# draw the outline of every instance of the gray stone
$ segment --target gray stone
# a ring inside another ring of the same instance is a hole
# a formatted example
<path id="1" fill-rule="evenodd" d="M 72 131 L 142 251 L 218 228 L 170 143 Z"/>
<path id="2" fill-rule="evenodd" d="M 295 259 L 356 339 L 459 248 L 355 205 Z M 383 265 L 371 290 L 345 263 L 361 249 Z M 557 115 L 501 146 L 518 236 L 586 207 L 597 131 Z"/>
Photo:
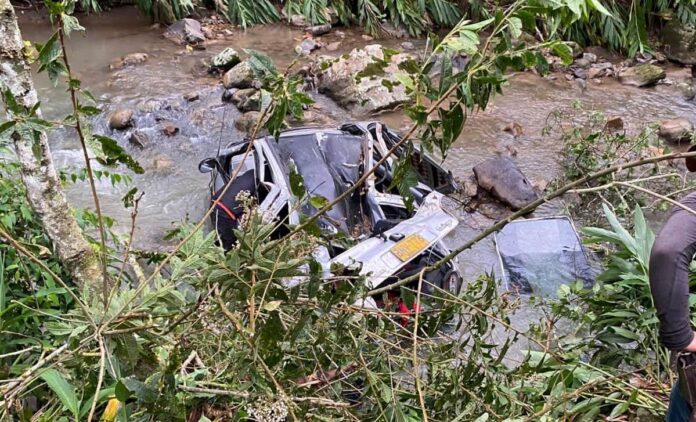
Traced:
<path id="1" fill-rule="evenodd" d="M 666 71 L 660 67 L 650 64 L 642 64 L 637 66 L 622 69 L 619 73 L 619 79 L 622 84 L 627 85 L 641 87 L 650 86 L 655 84 L 666 77 Z"/>
<path id="2" fill-rule="evenodd" d="M 333 26 L 329 23 L 327 24 L 310 26 L 306 28 L 305 27 L 305 32 L 309 33 L 313 36 L 320 36 L 326 34 L 330 32 Z"/>
<path id="3" fill-rule="evenodd" d="M 262 101 L 261 93 L 259 90 L 252 88 L 247 89 L 241 89 L 237 91 L 233 94 L 231 99 L 232 103 L 236 105 L 239 110 L 243 112 L 256 111 L 261 111 L 261 99 Z"/>
<path id="4" fill-rule="evenodd" d="M 262 116 L 261 112 L 254 111 L 250 111 L 241 115 L 235 120 L 234 125 L 237 130 L 244 133 L 251 133 L 255 127 L 258 123 Z"/>
<path id="5" fill-rule="evenodd" d="M 682 142 L 689 142 L 693 134 L 694 126 L 688 119 L 682 118 L 676 118 L 674 119 L 669 119 L 661 121 L 659 126 L 658 135 L 668 143 L 678 144 Z"/>
<path id="6" fill-rule="evenodd" d="M 666 25 L 662 32 L 662 38 L 664 43 L 667 47 L 665 50 L 667 57 L 671 60 L 687 65 L 696 65 L 696 28 L 692 25 L 687 25 L 682 23 L 677 19 L 672 19 Z"/>
<path id="7" fill-rule="evenodd" d="M 407 41 L 400 43 L 401 48 L 405 50 L 411 50 L 415 49 L 414 43 Z"/>
<path id="8" fill-rule="evenodd" d="M 243 61 L 225 73 L 223 80 L 223 86 L 228 89 L 233 88 L 247 88 L 251 87 L 254 80 L 254 73 L 252 68 L 248 61 Z"/>
<path id="9" fill-rule="evenodd" d="M 136 130 L 131 133 L 128 140 L 130 144 L 137 148 L 142 149 L 146 147 L 149 143 L 149 139 L 146 133 L 140 130 Z"/>
<path id="10" fill-rule="evenodd" d="M 572 71 L 573 74 L 576 78 L 583 79 L 583 80 L 588 78 L 588 71 L 584 68 L 573 68 Z"/>
<path id="11" fill-rule="evenodd" d="M 356 49 L 325 66 L 319 71 L 318 86 L 319 91 L 325 94 L 337 102 L 341 107 L 364 113 L 371 113 L 394 109 L 404 103 L 408 98 L 405 91 L 405 87 L 399 83 L 395 76 L 399 71 L 398 64 L 413 57 L 405 53 L 390 55 L 385 55 L 383 48 L 379 45 L 373 44 L 360 49 Z"/>
<path id="12" fill-rule="evenodd" d="M 538 195 L 530 183 L 513 161 L 505 157 L 496 157 L 475 166 L 473 170 L 479 186 L 492 194 L 515 210 L 520 209 L 537 199 Z"/>
<path id="13" fill-rule="evenodd" d="M 582 58 L 574 61 L 572 66 L 575 68 L 580 68 L 584 69 L 588 68 L 592 64 L 589 60 Z"/>
<path id="14" fill-rule="evenodd" d="M 235 49 L 227 47 L 221 52 L 216 55 L 211 61 L 211 70 L 219 70 L 226 71 L 230 69 L 241 62 L 239 54 Z"/>
<path id="15" fill-rule="evenodd" d="M 116 130 L 123 130 L 133 126 L 133 111 L 129 109 L 117 109 L 109 115 L 109 128 Z"/>
<path id="16" fill-rule="evenodd" d="M 170 25 L 164 33 L 164 37 L 179 45 L 188 44 L 197 44 L 205 41 L 205 37 L 202 31 L 200 22 L 189 18 L 185 18 Z"/>
<path id="17" fill-rule="evenodd" d="M 295 52 L 299 55 L 309 55 L 313 51 L 320 48 L 319 44 L 311 38 L 304 38 L 295 48 Z"/>
<path id="18" fill-rule="evenodd" d="M 696 98 L 696 88 L 693 83 L 687 82 L 680 82 L 677 86 L 681 92 L 682 96 L 685 100 L 690 101 Z"/>
<path id="19" fill-rule="evenodd" d="M 583 53 L 582 57 L 585 61 L 586 60 L 591 63 L 596 63 L 598 59 L 597 55 L 592 53 Z"/>

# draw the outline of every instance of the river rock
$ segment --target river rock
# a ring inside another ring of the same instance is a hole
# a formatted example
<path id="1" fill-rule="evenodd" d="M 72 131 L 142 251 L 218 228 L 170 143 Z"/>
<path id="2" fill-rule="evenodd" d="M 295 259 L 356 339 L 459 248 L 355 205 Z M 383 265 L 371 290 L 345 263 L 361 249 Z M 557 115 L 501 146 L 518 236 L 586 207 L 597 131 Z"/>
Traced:
<path id="1" fill-rule="evenodd" d="M 262 113 L 257 111 L 251 111 L 241 115 L 235 120 L 234 125 L 237 130 L 244 133 L 251 133 L 255 127 L 258 123 L 260 118 L 262 117 Z"/>
<path id="2" fill-rule="evenodd" d="M 604 130 L 611 133 L 614 132 L 620 132 L 624 131 L 624 126 L 625 128 L 624 122 L 622 118 L 618 116 L 611 116 L 607 118 L 604 128 Z"/>
<path id="3" fill-rule="evenodd" d="M 329 23 L 327 24 L 310 26 L 305 28 L 305 31 L 313 36 L 320 36 L 326 34 L 330 32 L 333 26 Z"/>
<path id="4" fill-rule="evenodd" d="M 144 149 L 149 143 L 149 139 L 146 133 L 140 130 L 136 130 L 131 133 L 128 139 L 129 143 L 135 147 L 140 149 Z"/>
<path id="5" fill-rule="evenodd" d="M 414 44 L 413 43 L 409 41 L 404 41 L 406 42 L 402 42 L 400 45 L 403 50 L 414 50 L 415 48 Z"/>
<path id="6" fill-rule="evenodd" d="M 581 58 L 574 61 L 572 67 L 574 68 L 581 69 L 585 69 L 590 67 L 592 63 L 588 60 L 584 58 Z"/>
<path id="7" fill-rule="evenodd" d="M 678 83 L 677 86 L 685 100 L 690 101 L 696 98 L 696 86 L 692 83 L 684 81 Z"/>
<path id="8" fill-rule="evenodd" d="M 133 126 L 133 111 L 129 109 L 117 109 L 109 115 L 109 128 L 116 130 L 123 130 Z"/>
<path id="9" fill-rule="evenodd" d="M 295 48 L 295 52 L 299 55 L 309 55 L 313 51 L 320 48 L 319 44 L 311 38 L 304 38 Z"/>
<path id="10" fill-rule="evenodd" d="M 242 89 L 236 91 L 232 96 L 231 100 L 237 107 L 241 112 L 257 111 L 261 111 L 261 104 L 262 98 L 261 93 L 259 90 L 252 88 Z"/>
<path id="11" fill-rule="evenodd" d="M 197 92 L 188 92 L 183 95 L 184 100 L 188 101 L 186 102 L 191 102 L 199 100 L 200 96 L 201 95 Z"/>
<path id="12" fill-rule="evenodd" d="M 598 60 L 598 58 L 596 54 L 592 53 L 583 53 L 582 58 L 582 59 L 586 60 L 590 63 L 593 64 L 597 62 Z"/>
<path id="13" fill-rule="evenodd" d="M 479 186 L 488 191 L 500 200 L 508 205 L 514 210 L 520 209 L 537 199 L 538 195 L 534 190 L 531 184 L 513 161 L 505 157 L 496 157 L 475 166 L 473 170 Z"/>
<path id="14" fill-rule="evenodd" d="M 145 62 L 149 58 L 148 54 L 144 53 L 132 53 L 111 62 L 110 66 L 109 66 L 111 70 L 120 69 L 124 67 L 137 65 Z"/>
<path id="15" fill-rule="evenodd" d="M 650 64 L 643 64 L 636 66 L 622 69 L 619 73 L 619 79 L 622 84 L 627 85 L 641 87 L 650 86 L 655 84 L 666 77 L 666 73 L 665 70 L 658 66 Z"/>
<path id="16" fill-rule="evenodd" d="M 326 47 L 325 46 L 326 50 L 332 52 L 338 50 L 342 43 L 341 41 L 337 41 L 335 42 L 329 43 Z"/>
<path id="17" fill-rule="evenodd" d="M 383 49 L 382 46 L 374 44 L 361 49 L 356 49 L 336 60 L 319 72 L 318 85 L 319 91 L 327 95 L 334 100 L 341 106 L 358 112 L 371 113 L 392 109 L 401 105 L 408 99 L 404 86 L 399 83 L 395 76 L 399 71 L 398 64 L 413 57 L 404 53 L 396 54 L 392 51 Z"/>
<path id="18" fill-rule="evenodd" d="M 254 73 L 249 61 L 243 61 L 225 73 L 223 80 L 224 87 L 228 89 L 233 88 L 250 88 L 254 80 Z"/>
<path id="19" fill-rule="evenodd" d="M 667 47 L 666 54 L 669 59 L 687 65 L 696 65 L 696 29 L 693 24 L 689 25 L 681 23 L 678 19 L 672 19 L 666 25 L 662 32 L 662 38 L 664 43 Z"/>
<path id="20" fill-rule="evenodd" d="M 169 26 L 163 35 L 166 38 L 179 45 L 188 44 L 198 44 L 205 41 L 205 37 L 202 31 L 200 22 L 189 18 L 185 18 Z"/>
<path id="21" fill-rule="evenodd" d="M 228 71 L 236 65 L 240 63 L 241 61 L 239 54 L 235 49 L 227 47 L 221 52 L 214 56 L 211 62 L 211 71 Z"/>
<path id="22" fill-rule="evenodd" d="M 170 121 L 162 121 L 164 122 L 160 123 L 159 127 L 161 131 L 165 136 L 170 137 L 174 136 L 179 133 L 180 129 L 176 126 L 176 124 Z"/>
<path id="23" fill-rule="evenodd" d="M 297 27 L 306 27 L 310 24 L 309 23 L 303 15 L 299 14 L 300 15 L 292 15 L 289 20 L 290 24 Z"/>
<path id="24" fill-rule="evenodd" d="M 682 118 L 677 118 L 673 119 L 669 119 L 661 121 L 659 126 L 658 135 L 667 142 L 676 144 L 690 141 L 694 130 L 694 126 L 688 119 Z"/>

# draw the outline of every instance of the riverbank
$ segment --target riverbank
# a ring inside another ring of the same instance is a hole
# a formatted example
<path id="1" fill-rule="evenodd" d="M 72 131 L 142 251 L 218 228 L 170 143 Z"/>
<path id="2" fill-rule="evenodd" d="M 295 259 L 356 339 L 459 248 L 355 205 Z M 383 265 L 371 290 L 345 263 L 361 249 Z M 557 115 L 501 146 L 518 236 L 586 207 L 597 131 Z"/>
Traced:
<path id="1" fill-rule="evenodd" d="M 203 27 L 216 28 L 217 34 L 200 50 L 173 43 L 162 36 L 164 28 L 154 27 L 132 7 L 123 7 L 105 14 L 85 16 L 80 22 L 87 28 L 86 35 L 74 33 L 69 40 L 71 59 L 78 75 L 100 100 L 106 112 L 125 107 L 138 111 L 136 128 L 154 133 L 165 121 L 176 121 L 179 130 L 176 136 L 157 136 L 148 148 L 139 149 L 130 144 L 124 133 L 118 139 L 146 168 L 145 174 L 134 176 L 133 183 L 145 192 L 137 225 L 137 246 L 150 249 L 167 247 L 162 239 L 163 233 L 188 216 L 194 220 L 202 214 L 207 193 L 207 177 L 197 171 L 198 160 L 214 154 L 219 146 L 244 135 L 233 127 L 239 113 L 234 106 L 223 103 L 220 77 L 208 75 L 203 63 L 229 46 L 236 49 L 253 48 L 269 55 L 278 66 L 285 66 L 298 57 L 295 48 L 305 35 L 303 29 L 280 24 L 254 27 L 244 32 L 220 21 L 210 21 Z M 510 75 L 510 82 L 486 109 L 469 117 L 465 132 L 454 144 L 444 165 L 459 179 L 467 179 L 475 165 L 493 156 L 508 153 L 533 184 L 541 190 L 560 173 L 559 154 L 563 146 L 557 133 L 543 134 L 549 113 L 581 101 L 587 109 L 601 110 L 606 116 L 620 116 L 627 132 L 632 134 L 645 126 L 667 118 L 682 117 L 693 119 L 695 104 L 683 96 L 679 83 L 690 78 L 689 70 L 669 63 L 657 63 L 666 69 L 666 79 L 656 86 L 641 88 L 623 85 L 614 77 L 582 79 L 580 70 L 558 70 L 543 78 L 529 72 Z M 317 105 L 313 115 L 333 122 L 378 118 L 397 130 L 405 130 L 409 120 L 399 111 L 383 113 L 375 117 L 342 109 L 324 95 L 313 93 Z M 315 38 L 326 46 L 339 42 L 333 51 L 323 48 L 299 60 L 307 63 L 317 54 L 338 57 L 377 41 L 365 38 L 360 30 L 334 28 L 330 33 Z M 462 256 L 466 277 L 473 277 L 498 265 L 495 251 L 490 240 Z M 63 169 L 81 165 L 78 141 L 58 130 L 51 138 L 56 160 Z M 61 116 L 69 110 L 66 98 L 39 74 L 37 82 L 44 112 L 49 116 Z M 460 244 L 491 222 L 490 218 L 461 211 L 461 227 L 450 240 L 453 245 Z M 50 34 L 47 22 L 28 13 L 22 16 L 20 22 L 24 37 L 39 42 Z M 128 190 L 105 181 L 98 186 L 108 210 L 119 210 L 121 196 Z M 600 49 L 588 49 L 599 64 L 610 63 L 618 69 L 624 59 Z M 82 184 L 68 186 L 69 199 L 78 207 L 90 205 Z M 400 50 L 404 41 L 413 44 L 413 53 L 424 46 L 425 41 L 417 39 L 380 39 L 379 44 Z M 144 62 L 119 68 L 113 64 L 134 52 L 146 55 Z M 129 222 L 129 214 L 125 210 L 112 213 L 122 231 Z M 537 215 L 556 215 L 564 206 L 556 202 L 539 211 Z M 96 131 L 109 132 L 105 120 L 96 121 Z M 198 101 L 188 102 L 183 96 L 193 92 L 200 93 Z"/>

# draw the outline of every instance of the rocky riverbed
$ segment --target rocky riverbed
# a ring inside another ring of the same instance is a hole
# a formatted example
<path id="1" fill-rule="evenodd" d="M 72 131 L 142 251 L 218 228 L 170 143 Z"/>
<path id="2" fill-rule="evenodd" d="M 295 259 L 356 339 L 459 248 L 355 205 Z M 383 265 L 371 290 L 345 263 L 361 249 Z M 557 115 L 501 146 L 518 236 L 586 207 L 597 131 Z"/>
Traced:
<path id="1" fill-rule="evenodd" d="M 317 103 L 306 112 L 306 124 L 333 125 L 352 120 L 380 119 L 398 131 L 407 128 L 409 122 L 397 107 L 405 99 L 403 89 L 388 89 L 385 85 L 368 78 L 357 84 L 354 76 L 377 56 L 385 61 L 384 74 L 388 77 L 398 62 L 419 53 L 426 41 L 402 38 L 373 40 L 356 30 L 341 28 L 316 28 L 306 33 L 303 26 L 272 25 L 242 31 L 214 18 L 182 22 L 171 30 L 152 26 L 132 8 L 120 8 L 100 16 L 89 16 L 81 19 L 88 33 L 73 35 L 69 41 L 73 66 L 84 83 L 99 99 L 106 111 L 95 122 L 95 132 L 112 135 L 142 164 L 146 173 L 132 177 L 134 183 L 144 194 L 137 223 L 136 246 L 147 248 L 167 247 L 162 234 L 184 218 L 199 219 L 205 208 L 208 177 L 197 172 L 200 159 L 214 155 L 220 146 L 244 135 L 260 106 L 260 91 L 248 72 L 243 48 L 253 48 L 269 55 L 280 68 L 298 58 L 298 70 L 323 61 L 331 65 L 308 75 L 309 91 Z M 527 190 L 507 201 L 514 208 L 545 187 L 559 172 L 558 153 L 562 147 L 557 134 L 542 134 L 549 113 L 578 101 L 619 119 L 623 128 L 630 132 L 652 123 L 662 124 L 661 135 L 678 145 L 696 120 L 692 70 L 667 62 L 665 57 L 644 55 L 631 63 L 600 49 L 576 50 L 574 64 L 565 68 L 551 56 L 554 72 L 544 78 L 532 73 L 513 74 L 503 96 L 497 96 L 488 108 L 471 116 L 462 137 L 455 143 L 445 164 L 460 181 L 470 181 L 477 165 L 480 184 L 496 194 L 494 178 L 481 173 L 504 162 L 513 178 L 521 171 Z M 461 256 L 463 274 L 470 278 L 499 266 L 491 239 Z M 56 161 L 64 168 L 82 165 L 79 145 L 72 133 L 60 130 L 50 136 Z M 449 241 L 455 246 L 489 225 L 500 209 L 471 213 L 460 207 L 461 225 Z M 120 198 L 128 189 L 103 181 L 98 186 L 103 202 L 122 230 L 129 224 L 128 211 L 120 211 Z M 38 82 L 43 111 L 50 117 L 62 117 L 68 110 L 67 98 L 39 75 Z M 24 38 L 40 42 L 49 36 L 48 23 L 32 13 L 20 19 Z M 86 184 L 68 186 L 69 199 L 77 206 L 90 206 Z M 555 202 L 536 212 L 538 216 L 558 214 L 563 205 Z M 470 196 L 482 189 L 468 182 Z"/>

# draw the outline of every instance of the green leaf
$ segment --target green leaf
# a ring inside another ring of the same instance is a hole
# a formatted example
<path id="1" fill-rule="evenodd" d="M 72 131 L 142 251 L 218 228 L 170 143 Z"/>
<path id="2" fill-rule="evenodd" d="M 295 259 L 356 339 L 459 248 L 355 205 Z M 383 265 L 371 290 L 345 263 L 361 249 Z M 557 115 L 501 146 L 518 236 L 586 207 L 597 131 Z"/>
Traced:
<path id="1" fill-rule="evenodd" d="M 115 389 L 115 397 L 120 401 L 125 403 L 131 396 L 131 392 L 126 386 L 123 382 L 120 381 L 116 384 Z"/>
<path id="2" fill-rule="evenodd" d="M 124 378 L 119 381 L 121 383 L 135 396 L 137 400 L 143 403 L 153 403 L 157 401 L 158 396 L 157 391 L 152 387 L 133 377 L 127 377 L 129 378 Z"/>
<path id="3" fill-rule="evenodd" d="M 303 198 L 306 192 L 304 181 L 302 175 L 298 173 L 294 165 L 292 165 L 290 169 L 289 176 L 290 185 L 291 191 L 294 196 L 298 198 Z"/>
<path id="4" fill-rule="evenodd" d="M 72 15 L 66 14 L 62 14 L 61 19 L 63 23 L 63 29 L 65 34 L 69 36 L 71 32 L 76 31 L 83 31 L 86 29 L 80 25 L 78 19 Z"/>
<path id="5" fill-rule="evenodd" d="M 97 161 L 102 164 L 112 166 L 118 163 L 123 164 L 132 171 L 139 175 L 145 172 L 138 162 L 123 149 L 114 139 L 100 135 L 94 135 L 94 139 L 98 142 L 105 157 L 97 158 Z"/>
<path id="6" fill-rule="evenodd" d="M 573 63 L 573 52 L 570 46 L 565 43 L 561 42 L 555 42 L 551 47 L 553 53 L 559 57 L 562 61 L 564 65 L 569 65 Z"/>
<path id="7" fill-rule="evenodd" d="M 271 58 L 262 52 L 252 49 L 244 49 L 243 51 L 249 55 L 248 62 L 257 78 L 261 79 L 278 76 L 279 73 Z"/>
<path id="8" fill-rule="evenodd" d="M 510 30 L 510 34 L 514 39 L 519 38 L 522 34 L 522 29 L 523 25 L 521 19 L 517 17 L 510 17 L 508 21 L 508 26 Z"/>
<path id="9" fill-rule="evenodd" d="M 589 3 L 590 7 L 604 15 L 608 17 L 614 17 L 599 0 L 588 0 L 588 5 Z"/>
<path id="10" fill-rule="evenodd" d="M 46 382 L 49 388 L 57 395 L 63 406 L 71 412 L 77 419 L 80 409 L 80 404 L 73 385 L 68 382 L 57 370 L 51 368 L 43 372 L 40 377 L 42 379 Z"/>
<path id="11" fill-rule="evenodd" d="M 311 205 L 318 210 L 319 209 L 323 208 L 328 205 L 329 205 L 329 203 L 328 199 L 322 196 L 317 195 L 310 198 L 309 201 L 310 205 Z"/>

